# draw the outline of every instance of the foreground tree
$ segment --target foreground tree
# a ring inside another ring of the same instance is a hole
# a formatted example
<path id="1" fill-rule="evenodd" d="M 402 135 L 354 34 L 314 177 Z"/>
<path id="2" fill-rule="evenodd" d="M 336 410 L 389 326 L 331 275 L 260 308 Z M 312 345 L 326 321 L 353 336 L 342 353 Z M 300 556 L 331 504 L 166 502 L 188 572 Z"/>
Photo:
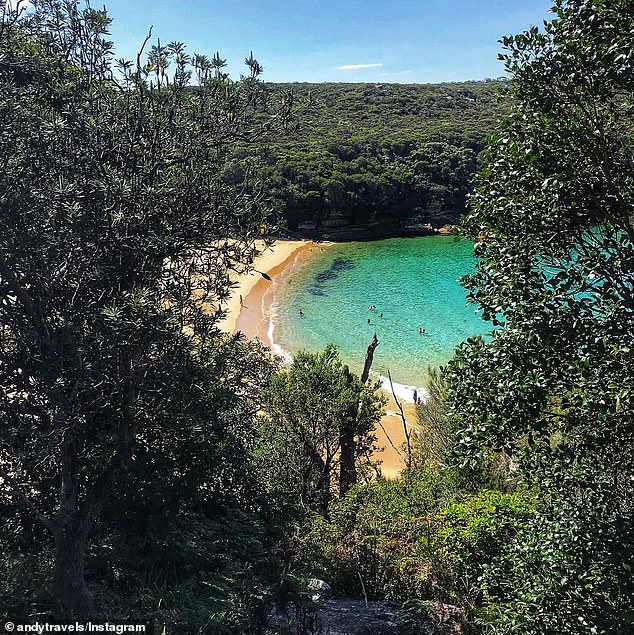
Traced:
<path id="1" fill-rule="evenodd" d="M 342 439 L 350 438 L 353 444 L 345 450 L 351 454 L 353 465 L 368 456 L 374 440 L 373 431 L 381 416 L 382 401 L 374 386 L 367 385 L 349 371 L 348 367 L 342 364 L 334 346 L 329 345 L 323 353 L 315 354 L 301 352 L 296 355 L 289 370 L 274 376 L 263 397 L 265 414 L 261 431 L 259 453 L 270 478 L 270 488 L 283 494 L 298 507 L 318 510 L 325 513 L 329 503 L 341 489 L 342 469 L 345 485 L 349 487 L 350 467 L 342 464 Z"/>
<path id="2" fill-rule="evenodd" d="M 524 480 L 543 489 L 543 511 L 506 553 L 492 564 L 484 586 L 495 633 L 627 633 L 634 622 L 632 569 L 634 554 L 634 436 L 632 343 L 634 332 L 634 159 L 632 144 L 634 6 L 627 0 L 557 0 L 553 10 L 557 17 L 540 33 L 537 28 L 504 41 L 516 105 L 486 153 L 472 201 L 473 211 L 463 219 L 465 235 L 476 242 L 477 272 L 465 280 L 472 299 L 498 328 L 489 340 L 474 339 L 463 346 L 449 367 L 449 399 L 458 427 L 456 443 L 462 465 L 477 464 L 488 451 L 502 451 L 517 461 Z"/>
<path id="3" fill-rule="evenodd" d="M 0 405 L 0 492 L 27 507 L 31 516 L 50 531 L 55 543 L 55 589 L 64 610 L 84 618 L 93 614 L 92 600 L 84 579 L 83 554 L 89 532 L 117 478 L 133 473 L 137 453 L 169 453 L 172 433 L 208 448 L 222 439 L 222 419 L 215 408 L 199 409 L 214 373 L 213 357 L 202 355 L 219 335 L 216 323 L 230 290 L 229 272 L 246 272 L 257 252 L 256 243 L 270 208 L 252 167 L 244 164 L 241 179 L 229 183 L 221 178 L 227 152 L 236 142 L 246 142 L 284 119 L 292 100 L 283 95 L 284 106 L 269 116 L 270 102 L 258 78 L 262 69 L 252 57 L 247 60 L 250 75 L 235 83 L 223 72 L 223 59 L 187 55 L 182 44 L 152 46 L 145 64 L 120 62 L 114 72 L 106 13 L 67 2 L 41 0 L 28 13 L 12 11 L 4 4 L 0 29 L 0 379 L 3 395 Z M 256 373 L 235 370 L 229 389 L 239 398 L 243 381 Z M 222 358 L 231 349 L 214 348 Z"/>

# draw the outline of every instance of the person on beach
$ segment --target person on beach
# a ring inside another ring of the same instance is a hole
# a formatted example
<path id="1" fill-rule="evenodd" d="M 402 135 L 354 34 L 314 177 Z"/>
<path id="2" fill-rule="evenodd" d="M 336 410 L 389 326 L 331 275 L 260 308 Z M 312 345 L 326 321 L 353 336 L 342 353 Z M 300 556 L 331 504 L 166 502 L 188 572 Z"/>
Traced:
<path id="1" fill-rule="evenodd" d="M 414 389 L 413 394 L 413 402 L 416 404 L 418 401 L 418 394 L 416 389 Z"/>
<path id="2" fill-rule="evenodd" d="M 245 306 L 243 304 L 243 297 L 241 294 L 239 297 L 239 303 L 241 307 Z"/>

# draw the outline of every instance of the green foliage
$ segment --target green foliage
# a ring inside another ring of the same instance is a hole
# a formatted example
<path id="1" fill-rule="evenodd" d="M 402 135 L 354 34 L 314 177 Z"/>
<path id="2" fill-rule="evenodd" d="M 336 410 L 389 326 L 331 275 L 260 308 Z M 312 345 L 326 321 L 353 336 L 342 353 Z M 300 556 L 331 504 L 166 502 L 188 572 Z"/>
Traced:
<path id="1" fill-rule="evenodd" d="M 477 465 L 490 451 L 503 453 L 518 464 L 518 476 L 542 489 L 543 515 L 529 523 L 519 539 L 507 548 L 486 577 L 485 586 L 496 633 L 627 633 L 631 628 L 634 596 L 630 572 L 634 549 L 631 482 L 634 477 L 633 397 L 634 387 L 630 350 L 634 328 L 632 293 L 634 282 L 634 183 L 632 179 L 632 4 L 617 0 L 556 2 L 554 21 L 504 41 L 516 105 L 485 154 L 472 201 L 473 210 L 463 220 L 465 235 L 476 242 L 477 272 L 465 280 L 471 298 L 493 324 L 500 326 L 489 340 L 473 339 L 464 345 L 449 366 L 450 402 L 457 426 L 456 453 L 461 465 Z"/>
<path id="2" fill-rule="evenodd" d="M 459 590 L 461 596 L 474 604 L 477 600 L 478 582 L 487 566 L 536 515 L 535 503 L 528 494 L 519 492 L 507 493 L 496 491 L 481 490 L 476 494 L 458 502 L 450 501 L 442 506 L 440 513 L 440 548 L 446 569 L 446 574 L 451 580 L 451 586 Z"/>
<path id="3" fill-rule="evenodd" d="M 249 271 L 257 251 L 256 241 L 273 206 L 250 161 L 243 161 L 229 183 L 224 177 L 232 150 L 285 122 L 291 102 L 273 104 L 260 79 L 257 61 L 248 59 L 249 75 L 235 83 L 223 72 L 224 60 L 187 54 L 182 44 L 154 45 L 141 65 L 112 60 L 107 13 L 73 3 L 40 0 L 26 13 L 4 12 L 0 26 L 0 310 L 0 492 L 4 507 L 14 520 L 8 571 L 23 552 L 52 550 L 46 575 L 55 598 L 44 609 L 27 596 L 19 612 L 73 614 L 83 618 L 94 616 L 93 602 L 84 580 L 84 568 L 93 589 L 104 579 L 116 589 L 123 570 L 134 578 L 166 553 L 151 553 L 146 561 L 132 549 L 151 537 L 159 544 L 173 534 L 181 517 L 195 518 L 218 543 L 218 529 L 232 509 L 241 508 L 254 521 L 265 522 L 266 501 L 248 457 L 259 405 L 258 392 L 274 369 L 264 348 L 220 333 L 216 325 L 232 284 L 230 274 Z M 195 587 L 196 570 L 185 565 L 196 558 L 185 533 L 172 546 L 176 578 L 167 584 L 172 594 Z M 236 594 L 232 573 L 247 566 L 234 564 L 225 572 L 221 566 L 202 566 Z M 131 597 L 130 610 L 143 612 L 133 580 L 117 588 Z M 95 555 L 92 540 L 114 546 L 111 558 Z M 6 609 L 15 608 L 15 589 L 7 589 Z M 25 579 L 14 566 L 15 585 Z"/>
<path id="4" fill-rule="evenodd" d="M 612 521 L 602 508 L 596 509 L 593 502 L 566 504 L 556 497 L 563 509 L 536 517 L 517 534 L 516 540 L 506 545 L 500 554 L 485 568 L 481 588 L 485 595 L 480 621 L 491 633 L 558 632 L 621 634 L 630 633 L 634 617 L 631 605 L 632 592 L 631 571 L 634 562 L 631 551 L 631 531 L 627 520 Z"/>
<path id="5" fill-rule="evenodd" d="M 468 492 L 460 476 L 451 471 L 413 470 L 397 481 L 382 481 L 356 487 L 345 497 L 331 504 L 327 518 L 319 517 L 312 519 L 310 534 L 306 537 L 301 566 L 310 568 L 310 574 L 324 576 L 332 582 L 337 593 L 377 600 L 403 601 L 409 599 L 450 601 L 472 607 L 477 600 L 475 586 L 487 563 L 496 556 L 534 513 L 535 507 L 530 497 L 519 493 L 504 493 L 486 490 Z"/>
<path id="6" fill-rule="evenodd" d="M 438 467 L 444 464 L 445 460 L 449 455 L 453 447 L 454 439 L 453 422 L 447 412 L 447 387 L 442 377 L 441 371 L 435 368 L 429 367 L 427 374 L 428 378 L 426 386 L 428 395 L 424 402 L 417 406 L 417 415 L 419 427 L 414 437 L 416 452 L 416 462 L 425 467 Z"/>
<path id="7" fill-rule="evenodd" d="M 41 614 L 49 610 L 54 601 L 50 580 L 46 574 L 46 570 L 51 564 L 52 554 L 42 550 L 34 553 L 32 546 L 21 549 L 16 549 L 14 544 L 4 544 L 5 555 L 0 564 L 0 611 L 9 618 L 26 622 L 35 614 Z"/>
<path id="8" fill-rule="evenodd" d="M 448 386 L 444 376 L 444 370 L 429 367 L 428 372 L 427 390 L 428 395 L 424 402 L 417 406 L 418 427 L 414 435 L 414 466 L 433 470 L 445 467 L 447 463 L 451 461 L 456 442 L 456 430 L 458 426 L 455 416 L 450 416 L 448 401 Z M 463 487 L 473 489 L 474 486 L 502 491 L 510 491 L 516 486 L 516 479 L 511 471 L 511 463 L 504 453 L 491 450 L 483 453 L 478 465 L 463 465 L 456 473 Z"/>
<path id="9" fill-rule="evenodd" d="M 101 605 L 101 615 L 113 619 L 124 619 L 132 614 L 153 618 L 157 624 L 166 624 L 169 635 L 206 634 L 239 634 L 251 632 L 261 624 L 277 591 L 275 583 L 282 577 L 282 560 L 276 557 L 276 545 L 280 539 L 280 528 L 263 519 L 259 514 L 236 508 L 227 509 L 214 518 L 202 508 L 190 509 L 177 518 L 161 523 L 158 513 L 151 526 L 141 532 L 126 526 L 111 528 L 105 534 L 110 542 L 110 549 L 95 544 L 89 572 L 101 581 L 96 587 L 96 595 Z M 126 567 L 120 567 L 123 554 Z"/>
<path id="10" fill-rule="evenodd" d="M 355 440 L 353 452 L 355 461 L 367 460 L 373 444 L 373 430 L 381 415 L 382 400 L 376 392 L 377 386 L 366 386 L 339 361 L 336 348 L 331 345 L 321 354 L 297 353 L 289 369 L 274 376 L 263 394 L 265 415 L 259 435 L 258 454 L 271 491 L 297 508 L 325 509 L 335 494 L 341 469 L 342 431 L 350 426 Z"/>
<path id="11" fill-rule="evenodd" d="M 274 91 L 292 90 L 298 100 L 310 105 L 304 109 L 298 134 L 281 140 L 273 134 L 266 138 L 266 149 L 261 152 L 266 177 L 272 185 L 282 214 L 292 230 L 302 221 L 340 221 L 368 226 L 386 226 L 395 230 L 410 219 L 439 226 L 456 221 L 465 210 L 466 199 L 477 164 L 476 158 L 505 108 L 505 100 L 499 96 L 505 84 L 494 82 L 428 85 L 374 84 L 274 84 Z"/>

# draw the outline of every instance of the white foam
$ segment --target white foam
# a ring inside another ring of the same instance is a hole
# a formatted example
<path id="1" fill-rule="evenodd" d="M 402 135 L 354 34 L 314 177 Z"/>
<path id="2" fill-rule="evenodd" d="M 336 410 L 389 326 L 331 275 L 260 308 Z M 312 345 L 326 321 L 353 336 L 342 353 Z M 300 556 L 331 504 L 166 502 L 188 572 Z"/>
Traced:
<path id="1" fill-rule="evenodd" d="M 425 387 L 417 387 L 413 385 L 407 385 L 398 383 L 393 381 L 391 387 L 389 378 L 373 372 L 371 374 L 381 382 L 382 388 L 390 394 L 392 394 L 392 387 L 394 393 L 398 399 L 410 403 L 414 403 L 413 392 L 417 390 L 417 398 L 424 402 L 428 399 L 429 393 Z M 281 357 L 283 361 L 283 365 L 287 367 L 291 365 L 293 361 L 293 357 L 292 353 L 285 349 L 275 341 L 274 337 L 278 312 L 278 305 L 275 298 L 270 304 L 270 308 L 267 315 L 268 319 L 267 337 L 271 348 L 275 354 Z M 263 301 L 262 309 L 263 313 L 267 310 Z"/>
<path id="2" fill-rule="evenodd" d="M 268 312 L 268 318 L 267 337 L 271 348 L 275 354 L 282 358 L 284 366 L 291 366 L 293 359 L 293 355 L 275 342 L 274 338 L 277 316 L 278 318 L 278 305 L 276 297 L 275 295 L 270 305 L 270 309 Z M 262 309 L 263 315 L 266 311 L 265 303 L 263 297 L 262 302 Z"/>
<path id="3" fill-rule="evenodd" d="M 393 392 L 399 400 L 414 403 L 413 393 L 415 389 L 417 393 L 417 398 L 424 402 L 428 399 L 429 393 L 425 387 L 418 387 L 411 385 L 400 384 L 392 380 L 392 384 L 390 384 L 389 378 L 382 375 L 377 375 L 380 381 L 384 390 L 391 394 L 393 385 Z"/>

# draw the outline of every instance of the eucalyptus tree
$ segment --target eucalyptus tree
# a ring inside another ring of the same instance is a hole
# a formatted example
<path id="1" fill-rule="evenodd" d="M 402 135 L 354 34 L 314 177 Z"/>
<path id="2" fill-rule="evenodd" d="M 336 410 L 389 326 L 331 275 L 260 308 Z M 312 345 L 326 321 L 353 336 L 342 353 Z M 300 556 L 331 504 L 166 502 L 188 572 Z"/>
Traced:
<path id="1" fill-rule="evenodd" d="M 217 348 L 217 321 L 231 288 L 230 273 L 249 271 L 271 206 L 253 165 L 243 164 L 240 179 L 222 179 L 228 151 L 287 121 L 293 98 L 287 92 L 273 105 L 259 78 L 262 68 L 252 56 L 246 60 L 249 73 L 238 81 L 230 80 L 221 56 L 188 55 L 182 43 L 156 44 L 134 62 L 113 61 L 107 13 L 72 1 L 36 0 L 28 11 L 13 10 L 3 2 L 0 29 L 0 257 L 0 492 L 25 508 L 53 537 L 55 548 L 54 587 L 64 609 L 83 618 L 95 610 L 84 577 L 84 551 L 89 531 L 118 478 L 133 477 L 137 454 L 150 451 L 168 453 L 172 440 L 189 438 L 198 452 L 221 439 L 224 421 L 217 408 L 201 409 L 212 376 L 228 365 L 214 361 L 212 354 L 241 355 L 239 346 Z M 254 358 L 248 354 L 250 370 L 235 362 L 220 389 L 239 398 L 255 380 Z"/>
<path id="2" fill-rule="evenodd" d="M 448 368 L 449 400 L 458 425 L 457 452 L 462 464 L 478 463 L 489 450 L 503 451 L 516 462 L 525 481 L 542 489 L 543 512 L 502 559 L 492 564 L 485 586 L 496 633 L 626 633 L 634 622 L 632 571 L 634 552 L 634 414 L 631 406 L 634 389 L 634 156 L 632 144 L 634 97 L 634 5 L 628 0 L 556 0 L 553 20 L 503 41 L 515 106 L 486 151 L 471 203 L 473 209 L 463 220 L 463 233 L 476 243 L 477 272 L 465 279 L 471 300 L 479 306 L 484 317 L 499 327 L 488 340 L 474 339 L 464 345 Z"/>

